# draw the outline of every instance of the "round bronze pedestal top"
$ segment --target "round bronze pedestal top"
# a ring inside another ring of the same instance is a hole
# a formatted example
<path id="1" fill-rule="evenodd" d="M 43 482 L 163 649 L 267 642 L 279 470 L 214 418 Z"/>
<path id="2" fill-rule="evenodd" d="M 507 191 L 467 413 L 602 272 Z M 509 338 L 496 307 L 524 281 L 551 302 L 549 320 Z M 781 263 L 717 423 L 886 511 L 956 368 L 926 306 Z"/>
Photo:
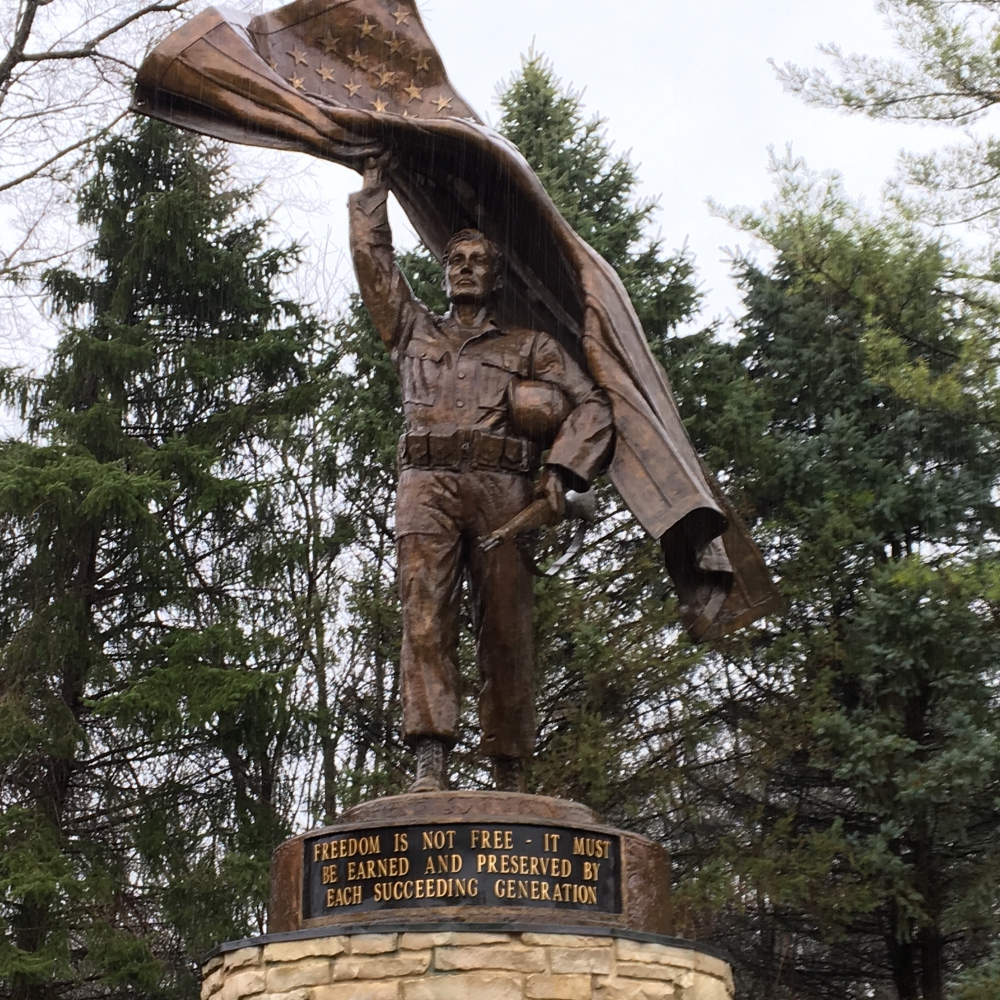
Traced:
<path id="1" fill-rule="evenodd" d="M 541 820 L 571 824 L 598 825 L 602 822 L 593 810 L 579 803 L 554 797 L 488 790 L 484 791 L 449 791 L 392 796 L 361 803 L 345 811 L 337 822 L 345 824 L 411 820 L 415 822 L 430 821 L 446 817 L 453 822 L 461 822 L 464 816 L 477 823 L 486 820 L 504 820 L 512 822 L 519 818 L 534 822 Z"/>

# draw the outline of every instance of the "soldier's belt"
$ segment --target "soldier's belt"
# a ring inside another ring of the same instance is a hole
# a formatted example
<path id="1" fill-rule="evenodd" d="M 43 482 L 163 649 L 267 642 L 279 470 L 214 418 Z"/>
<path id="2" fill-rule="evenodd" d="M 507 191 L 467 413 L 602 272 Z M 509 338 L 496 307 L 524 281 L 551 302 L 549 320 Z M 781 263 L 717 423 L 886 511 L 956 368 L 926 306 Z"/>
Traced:
<path id="1" fill-rule="evenodd" d="M 405 432 L 399 440 L 398 458 L 400 471 L 411 468 L 462 471 L 474 469 L 503 471 L 528 474 L 534 472 L 540 464 L 541 452 L 539 445 L 528 439 L 476 430 L 439 434 Z"/>

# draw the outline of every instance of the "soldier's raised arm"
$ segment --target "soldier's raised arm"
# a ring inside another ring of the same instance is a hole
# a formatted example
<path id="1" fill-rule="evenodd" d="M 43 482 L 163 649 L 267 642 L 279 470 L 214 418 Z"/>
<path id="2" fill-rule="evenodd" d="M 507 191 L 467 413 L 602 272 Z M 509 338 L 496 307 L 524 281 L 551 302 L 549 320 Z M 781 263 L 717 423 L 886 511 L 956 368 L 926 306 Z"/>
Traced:
<path id="1" fill-rule="evenodd" d="M 350 244 L 354 266 L 362 298 L 386 347 L 391 351 L 399 346 L 408 325 L 409 313 L 417 304 L 412 292 L 395 262 L 388 213 L 389 186 L 384 176 L 383 161 L 370 158 L 366 163 L 363 188 L 349 197 Z"/>

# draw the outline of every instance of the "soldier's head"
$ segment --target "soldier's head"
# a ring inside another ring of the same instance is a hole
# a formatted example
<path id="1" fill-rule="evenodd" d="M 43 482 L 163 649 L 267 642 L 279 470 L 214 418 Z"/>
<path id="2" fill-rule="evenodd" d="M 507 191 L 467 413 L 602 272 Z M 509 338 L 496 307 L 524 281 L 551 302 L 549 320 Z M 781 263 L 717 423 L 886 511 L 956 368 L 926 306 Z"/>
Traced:
<path id="1" fill-rule="evenodd" d="M 449 241 L 443 253 L 444 281 L 445 290 L 452 302 L 463 302 L 486 304 L 502 286 L 502 251 L 480 231 L 473 229 L 464 229 L 455 234 Z"/>

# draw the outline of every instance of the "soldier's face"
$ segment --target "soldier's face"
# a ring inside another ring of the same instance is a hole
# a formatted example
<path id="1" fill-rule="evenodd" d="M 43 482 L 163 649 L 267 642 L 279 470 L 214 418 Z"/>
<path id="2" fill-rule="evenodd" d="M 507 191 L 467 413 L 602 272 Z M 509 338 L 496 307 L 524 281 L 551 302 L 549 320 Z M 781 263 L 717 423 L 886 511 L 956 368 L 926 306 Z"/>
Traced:
<path id="1" fill-rule="evenodd" d="M 452 302 L 465 302 L 484 303 L 488 301 L 494 291 L 495 279 L 492 257 L 486 245 L 479 240 L 458 243 L 450 253 L 446 270 L 446 291 Z"/>

